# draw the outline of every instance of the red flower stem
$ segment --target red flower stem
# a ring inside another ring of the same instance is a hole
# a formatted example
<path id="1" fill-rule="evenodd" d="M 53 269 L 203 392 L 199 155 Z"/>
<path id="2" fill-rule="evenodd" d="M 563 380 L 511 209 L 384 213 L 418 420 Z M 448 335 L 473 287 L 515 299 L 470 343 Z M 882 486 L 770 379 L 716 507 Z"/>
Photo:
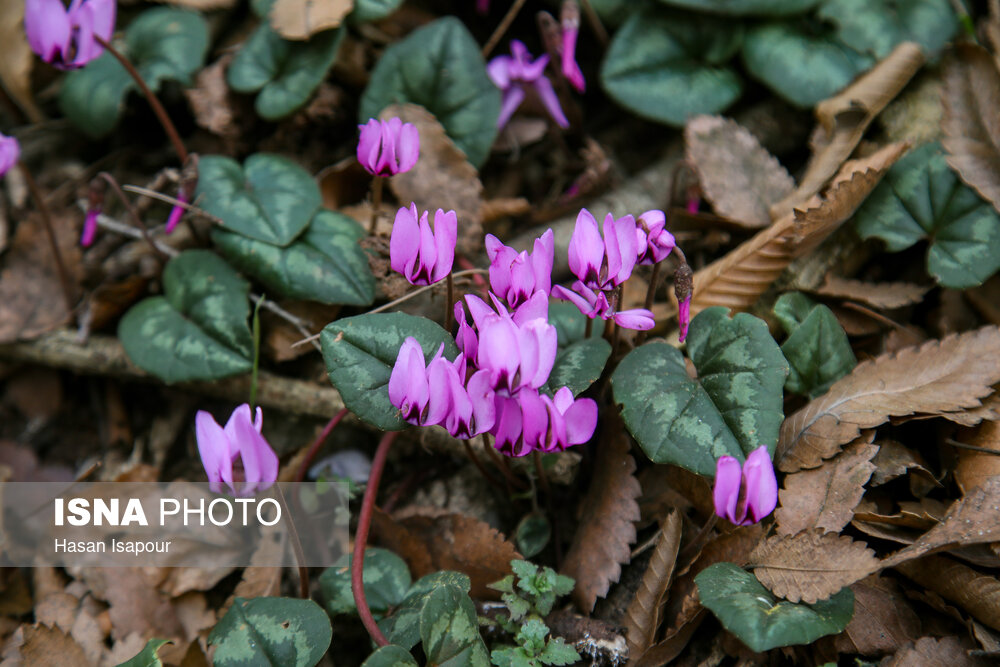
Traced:
<path id="1" fill-rule="evenodd" d="M 124 206 L 135 227 L 141 232 L 143 238 L 154 251 L 161 265 L 171 258 L 153 241 L 132 202 L 128 199 L 115 178 L 109 172 L 101 172 L 96 176 L 106 182 L 111 188 Z"/>
<path id="2" fill-rule="evenodd" d="M 454 300 L 454 290 L 453 277 L 451 271 L 447 276 L 447 294 L 445 318 L 445 330 L 450 333 L 452 329 L 452 319 Z"/>
<path id="3" fill-rule="evenodd" d="M 65 301 L 67 312 L 72 314 L 75 306 L 75 292 L 59 248 L 58 243 L 49 209 L 39 188 L 28 168 L 24 163 L 19 163 L 20 170 L 24 178 L 31 196 L 35 203 L 42 218 L 46 233 L 56 265 Z"/>
<path id="4" fill-rule="evenodd" d="M 526 2 L 526 0 L 515 0 L 482 49 L 482 55 L 484 59 L 488 56 L 500 41 Z"/>
<path id="5" fill-rule="evenodd" d="M 395 430 L 385 433 L 379 444 L 372 462 L 372 466 L 364 493 L 355 538 L 351 570 L 351 586 L 358 613 L 365 628 L 374 642 L 380 647 L 388 645 L 388 641 L 375 622 L 365 596 L 363 581 L 363 573 L 364 555 L 379 483 L 391 447 L 398 434 Z"/>
<path id="6" fill-rule="evenodd" d="M 140 74 L 128 59 L 107 41 L 95 34 L 94 38 L 102 46 L 123 66 L 138 86 L 148 102 L 172 144 L 181 164 L 185 164 L 188 159 L 188 153 L 176 129 L 163 106 L 149 88 Z"/>
<path id="7" fill-rule="evenodd" d="M 488 471 L 475 453 L 470 444 L 466 438 L 462 442 L 468 458 L 487 481 L 495 488 L 502 492 L 504 488 L 499 481 L 491 474 Z"/>
<path id="8" fill-rule="evenodd" d="M 593 319 L 588 316 L 586 320 L 585 327 L 584 338 L 590 338 L 592 333 L 593 325 Z"/>
<path id="9" fill-rule="evenodd" d="M 315 440 L 311 444 L 306 454 L 298 468 L 295 475 L 294 482 L 301 483 L 304 479 L 307 471 L 314 458 L 331 433 L 348 412 L 348 408 L 343 408 L 329 421 Z"/>
<path id="10" fill-rule="evenodd" d="M 368 232 L 371 237 L 375 235 L 379 211 L 381 207 L 383 187 L 383 178 L 376 175 L 373 179 L 371 191 L 372 191 L 372 210 Z"/>
<path id="11" fill-rule="evenodd" d="M 654 264 L 646 295 L 644 306 L 645 310 L 650 310 L 654 300 L 660 273 L 661 263 L 659 262 Z M 634 345 L 637 347 L 642 344 L 645 340 L 647 333 L 646 331 L 639 331 L 636 336 Z"/>
<path id="12" fill-rule="evenodd" d="M 287 503 L 279 485 L 275 484 L 274 488 L 283 512 L 288 518 L 287 526 L 288 524 L 289 535 L 298 566 L 298 570 L 300 583 L 300 589 L 299 594 L 302 599 L 310 599 L 310 589 L 308 568 L 304 565 L 305 559 L 299 535 L 295 526 L 292 514 L 288 509 Z"/>
<path id="13" fill-rule="evenodd" d="M 496 449 L 491 445 L 488 432 L 483 434 L 484 442 L 484 449 L 487 451 L 503 474 L 508 484 L 515 489 L 522 491 L 527 489 L 528 485 L 514 475 L 505 457 L 498 453 Z"/>

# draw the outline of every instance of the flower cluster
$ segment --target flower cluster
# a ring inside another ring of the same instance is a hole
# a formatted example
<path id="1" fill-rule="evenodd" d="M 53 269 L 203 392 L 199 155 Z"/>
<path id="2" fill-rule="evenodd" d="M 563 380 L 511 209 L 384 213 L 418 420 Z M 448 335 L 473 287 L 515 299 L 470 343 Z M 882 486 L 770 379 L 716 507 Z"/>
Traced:
<path id="1" fill-rule="evenodd" d="M 30 48 L 41 58 L 59 69 L 79 69 L 99 56 L 104 50 L 96 38 L 109 41 L 114 30 L 116 14 L 116 0 L 72 0 L 68 10 L 60 0 L 25 0 L 24 26 Z"/>
<path id="2" fill-rule="evenodd" d="M 441 208 L 435 211 L 433 229 L 429 221 L 429 211 L 419 214 L 416 204 L 411 204 L 409 208 L 403 207 L 398 210 L 390 237 L 390 265 L 392 269 L 404 275 L 412 285 L 428 285 L 436 283 L 445 278 L 452 270 L 457 239 L 457 217 L 454 211 L 444 212 Z"/>
<path id="3" fill-rule="evenodd" d="M 778 488 L 770 454 L 766 446 L 761 446 L 748 455 L 742 467 L 737 459 L 729 456 L 723 456 L 718 459 L 713 494 L 714 505 L 716 514 L 736 525 L 747 525 L 759 522 L 775 509 L 778 497 Z"/>
<path id="4" fill-rule="evenodd" d="M 269 488 L 277 479 L 279 459 L 262 435 L 263 418 L 261 408 L 257 408 L 255 418 L 251 421 L 251 407 L 247 404 L 243 404 L 234 410 L 224 428 L 219 425 L 209 412 L 199 410 L 196 416 L 196 435 L 200 457 L 209 479 L 211 488 L 215 492 L 221 491 L 223 482 L 235 495 L 251 495 L 257 491 Z M 234 474 L 233 463 L 238 457 L 242 461 L 242 475 Z"/>

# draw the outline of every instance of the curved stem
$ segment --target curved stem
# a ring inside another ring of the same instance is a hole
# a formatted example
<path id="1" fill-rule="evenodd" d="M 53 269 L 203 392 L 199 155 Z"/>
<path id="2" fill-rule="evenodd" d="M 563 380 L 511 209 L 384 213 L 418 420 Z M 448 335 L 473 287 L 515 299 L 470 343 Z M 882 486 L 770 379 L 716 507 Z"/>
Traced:
<path id="1" fill-rule="evenodd" d="M 484 59 L 490 54 L 502 38 L 526 2 L 526 0 L 516 0 L 512 5 L 482 49 L 482 55 Z"/>
<path id="2" fill-rule="evenodd" d="M 366 600 L 363 582 L 364 555 L 379 483 L 389 452 L 398 432 L 392 431 L 385 434 L 379 444 L 372 462 L 372 466 L 364 493 L 356 532 L 351 569 L 351 586 L 358 613 L 365 628 L 377 646 L 387 646 L 389 642 L 376 624 Z"/>
<path id="3" fill-rule="evenodd" d="M 122 65 L 138 86 L 148 102 L 172 144 L 182 165 L 186 163 L 188 158 L 188 153 L 176 129 L 163 106 L 149 88 L 140 74 L 128 59 L 107 41 L 95 34 L 94 38 L 104 48 Z"/>
<path id="4" fill-rule="evenodd" d="M 302 482 L 309 467 L 319 450 L 333 430 L 346 415 L 348 412 L 348 408 L 343 408 L 328 422 L 319 435 L 310 446 L 295 475 L 294 482 L 298 483 Z"/>
<path id="5" fill-rule="evenodd" d="M 372 210 L 368 232 L 370 236 L 374 236 L 376 232 L 377 222 L 382 200 L 383 182 L 383 178 L 379 176 L 373 176 L 372 189 Z"/>
<path id="6" fill-rule="evenodd" d="M 38 186 L 27 166 L 23 162 L 18 165 L 28 188 L 29 192 L 37 207 L 42 218 L 54 259 L 62 288 L 68 314 L 73 314 L 75 304 L 74 289 L 60 251 L 51 216 L 48 207 Z"/>

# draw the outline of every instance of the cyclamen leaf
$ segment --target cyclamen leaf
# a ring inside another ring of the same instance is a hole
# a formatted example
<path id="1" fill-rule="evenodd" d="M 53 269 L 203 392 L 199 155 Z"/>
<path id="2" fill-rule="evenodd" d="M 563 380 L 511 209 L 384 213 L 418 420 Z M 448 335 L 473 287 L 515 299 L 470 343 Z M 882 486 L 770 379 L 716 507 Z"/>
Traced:
<path id="1" fill-rule="evenodd" d="M 485 161 L 497 133 L 496 123 L 500 110 L 500 92 L 488 77 L 478 44 L 458 18 L 449 15 L 412 32 L 405 38 L 388 47 L 375 67 L 360 102 L 359 122 L 363 123 L 372 118 L 377 118 L 382 110 L 391 104 L 415 103 L 424 107 L 434 115 L 472 164 L 478 167 Z"/>
<path id="2" fill-rule="evenodd" d="M 961 182 L 948 166 L 940 143 L 930 143 L 911 151 L 890 169 L 884 180 L 856 213 L 856 226 L 862 238 L 880 237 L 891 252 L 900 251 L 926 238 L 930 240 L 927 262 L 928 272 L 946 287 L 963 288 L 979 285 L 1000 267 L 1000 216 L 994 208 Z"/>
<path id="3" fill-rule="evenodd" d="M 388 549 L 372 547 L 365 550 L 363 581 L 366 600 L 374 615 L 380 615 L 400 604 L 410 588 L 411 582 L 410 572 L 404 560 Z M 347 567 L 331 567 L 326 569 L 321 576 L 319 582 L 328 613 L 334 615 L 355 613 L 356 609 L 351 586 L 351 565 L 354 558 L 350 555 Z"/>
<path id="4" fill-rule="evenodd" d="M 615 34 L 601 68 L 600 77 L 605 90 L 619 103 L 642 117 L 676 126 L 682 126 L 691 115 L 720 112 L 734 102 L 742 93 L 742 80 L 726 63 L 738 49 L 742 39 L 742 28 L 739 24 L 670 10 L 649 8 L 632 14 Z"/>
<path id="5" fill-rule="evenodd" d="M 749 15 L 768 15 L 773 16 L 798 14 L 809 10 L 819 4 L 820 0 L 659 0 L 663 3 L 698 11 L 738 16 Z"/>
<path id="6" fill-rule="evenodd" d="M 714 476 L 717 458 L 729 455 L 742 461 L 748 453 L 763 445 L 773 452 L 783 416 L 783 387 L 788 371 L 788 364 L 763 321 L 744 313 L 729 318 L 725 308 L 709 308 L 698 314 L 691 323 L 687 348 L 698 373 L 699 380 L 689 378 L 681 352 L 666 343 L 650 343 L 633 350 L 621 362 L 612 377 L 615 401 L 622 405 L 625 423 L 645 453 L 656 463 L 672 463 L 706 476 Z"/>
<path id="7" fill-rule="evenodd" d="M 424 607 L 431 593 L 441 587 L 451 587 L 463 594 L 468 594 L 471 583 L 468 576 L 458 572 L 443 570 L 423 577 L 413 584 L 403 600 L 396 606 L 391 615 L 378 622 L 379 627 L 390 641 L 407 649 L 412 649 L 420 640 L 420 620 Z"/>
<path id="8" fill-rule="evenodd" d="M 784 387 L 790 392 L 815 396 L 822 394 L 836 381 L 851 371 L 857 363 L 846 334 L 833 313 L 827 306 L 813 302 L 803 294 L 797 292 L 781 295 L 773 310 L 789 335 L 781 349 L 790 366 L 790 372 Z"/>
<path id="9" fill-rule="evenodd" d="M 929 57 L 935 57 L 960 27 L 955 13 L 948 0 L 826 0 L 819 6 L 818 17 L 838 25 L 838 39 L 849 47 L 859 52 L 870 54 L 879 59 L 886 57 L 897 44 L 906 41 L 918 42 Z"/>
<path id="10" fill-rule="evenodd" d="M 393 645 L 388 645 L 379 648 L 373 653 L 362 663 L 362 667 L 418 667 L 418 664 L 411 654 L 405 649 L 399 646 Z"/>
<path id="11" fill-rule="evenodd" d="M 355 24 L 360 23 L 376 21 L 381 19 L 393 13 L 402 4 L 402 0 L 354 0 L 354 8 L 348 19 Z"/>
<path id="12" fill-rule="evenodd" d="M 332 634 L 330 620 L 320 606 L 310 600 L 266 597 L 251 599 L 237 597 L 227 613 L 214 628 L 208 638 L 209 644 L 216 646 L 214 664 L 218 667 L 312 667 L 320 661 L 330 645 Z"/>
<path id="13" fill-rule="evenodd" d="M 569 387 L 575 396 L 589 388 L 601 375 L 611 352 L 611 345 L 602 338 L 590 338 L 578 341 L 559 351 L 546 385 L 550 392 L 554 393 L 564 386 Z"/>
<path id="14" fill-rule="evenodd" d="M 427 597 L 420 615 L 420 632 L 422 647 L 430 664 L 442 667 L 487 667 L 490 663 L 487 649 L 479 633 L 475 606 L 467 594 L 453 586 L 441 586 L 434 589 Z"/>
<path id="15" fill-rule="evenodd" d="M 157 654 L 159 649 L 166 644 L 171 643 L 171 640 L 163 639 L 150 639 L 141 652 L 132 658 L 118 665 L 118 667 L 162 667 L 163 663 Z"/>
<path id="16" fill-rule="evenodd" d="M 147 298 L 128 311 L 119 324 L 118 335 L 129 358 L 137 365 L 168 383 L 198 380 L 213 380 L 249 371 L 252 365 L 253 344 L 248 322 L 250 312 L 248 299 L 249 285 L 219 257 L 207 250 L 188 250 L 170 261 L 163 272 L 164 296 Z"/>

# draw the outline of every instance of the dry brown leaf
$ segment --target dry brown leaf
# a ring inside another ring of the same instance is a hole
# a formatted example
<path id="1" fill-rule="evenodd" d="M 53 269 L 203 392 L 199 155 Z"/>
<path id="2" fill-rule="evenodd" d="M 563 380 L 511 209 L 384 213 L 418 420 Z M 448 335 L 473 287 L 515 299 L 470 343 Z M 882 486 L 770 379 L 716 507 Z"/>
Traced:
<path id="1" fill-rule="evenodd" d="M 33 123 L 40 123 L 44 118 L 33 100 L 31 88 L 31 77 L 34 55 L 28 43 L 23 25 L 23 20 L 25 3 L 20 0 L 0 0 L 0 76 L 0 83 L 13 100 L 25 113 Z"/>
<path id="2" fill-rule="evenodd" d="M 231 54 L 226 54 L 197 73 L 194 86 L 184 91 L 192 110 L 196 123 L 201 127 L 218 136 L 232 138 L 238 136 L 240 130 L 235 122 L 234 106 L 232 100 L 232 94 L 226 82 L 226 71 L 233 57 Z"/>
<path id="3" fill-rule="evenodd" d="M 841 167 L 842 163 L 851 155 L 871 122 L 906 85 L 923 64 L 924 57 L 918 45 L 911 42 L 902 42 L 886 58 L 837 95 L 819 103 L 815 109 L 819 124 L 812 157 L 796 190 L 772 208 L 772 218 L 783 217 L 812 198 Z"/>
<path id="4" fill-rule="evenodd" d="M 882 440 L 878 442 L 879 450 L 873 461 L 876 467 L 871 479 L 871 486 L 880 486 L 896 478 L 905 474 L 911 469 L 915 469 L 929 480 L 934 480 L 933 475 L 920 455 L 895 440 Z"/>
<path id="5" fill-rule="evenodd" d="M 786 419 L 782 425 L 775 458 L 781 471 L 791 472 L 820 465 L 821 461 L 836 454 L 842 445 L 858 437 L 861 429 L 873 428 L 887 421 L 889 417 L 916 414 L 942 414 L 979 406 L 981 398 L 993 392 L 992 385 L 1000 380 L 1000 331 L 994 325 L 966 333 L 954 335 L 860 363 L 851 373 L 834 384 L 826 393 Z"/>
<path id="6" fill-rule="evenodd" d="M 280 35 L 289 40 L 306 40 L 316 33 L 339 26 L 344 18 L 353 8 L 354 0 L 275 0 L 269 15 L 271 27 Z"/>
<path id="7" fill-rule="evenodd" d="M 994 577 L 984 575 L 973 569 L 944 556 L 931 556 L 896 565 L 895 569 L 920 585 L 959 605 L 968 613 L 993 629 L 1000 630 L 1000 582 Z"/>
<path id="8" fill-rule="evenodd" d="M 945 637 L 937 640 L 932 637 L 924 637 L 911 646 L 905 647 L 900 650 L 889 660 L 884 663 L 884 667 L 984 667 L 990 662 L 979 658 L 970 656 L 957 637 Z"/>
<path id="9" fill-rule="evenodd" d="M 823 285 L 813 292 L 821 296 L 850 300 L 859 302 L 880 310 L 889 310 L 920 302 L 930 288 L 910 283 L 901 282 L 885 283 L 872 283 L 842 278 L 828 273 Z"/>
<path id="10" fill-rule="evenodd" d="M 835 533 L 823 533 L 817 530 L 790 536 L 773 536 L 758 545 L 751 555 L 749 564 L 758 580 L 773 593 L 792 602 L 805 601 L 808 605 L 826 599 L 843 588 L 879 570 L 879 561 L 873 552 L 866 544 Z"/>
<path id="11" fill-rule="evenodd" d="M 1000 421 L 1000 392 L 996 392 L 991 395 L 982 399 L 980 406 L 958 412 L 954 412 L 936 415 L 957 424 L 968 427 L 974 426 L 984 421 Z"/>
<path id="12" fill-rule="evenodd" d="M 636 500 L 641 494 L 641 489 L 634 475 L 636 464 L 630 453 L 630 443 L 620 417 L 613 415 L 606 419 L 599 436 L 593 477 L 580 509 L 581 522 L 575 533 L 562 567 L 562 573 L 577 581 L 571 597 L 581 610 L 587 613 L 592 611 L 597 598 L 607 595 L 610 584 L 619 580 L 622 563 L 628 563 L 630 558 L 630 546 L 636 539 L 635 521 L 640 520 L 640 511 Z"/>
<path id="13" fill-rule="evenodd" d="M 1000 210 L 1000 116 L 996 113 L 1000 105 L 1000 72 L 995 61 L 983 47 L 973 44 L 958 44 L 944 66 L 942 98 L 944 113 L 942 124 L 944 136 L 941 142 L 947 153 L 946 160 L 963 180 Z"/>
<path id="14" fill-rule="evenodd" d="M 844 653 L 857 653 L 867 656 L 873 656 L 893 653 L 902 646 L 919 638 L 921 627 L 920 620 L 894 580 L 873 575 L 851 585 L 855 600 L 853 617 L 843 633 L 834 638 L 837 651 Z"/>
<path id="15" fill-rule="evenodd" d="M 85 653 L 75 640 L 60 628 L 50 627 L 43 624 L 22 626 L 24 643 L 20 646 L 20 653 L 24 667 L 67 667 L 67 665 L 85 665 L 90 664 Z"/>
<path id="16" fill-rule="evenodd" d="M 89 585 L 94 596 L 109 603 L 109 614 L 112 624 L 112 638 L 123 639 L 134 632 L 144 636 L 155 636 L 170 638 L 183 636 L 183 629 L 171 602 L 156 588 L 166 573 L 166 568 L 119 567 L 115 568 L 83 568 L 81 574 L 84 581 Z"/>
<path id="17" fill-rule="evenodd" d="M 672 580 L 681 538 L 682 521 L 679 512 L 673 511 L 668 515 L 663 524 L 654 550 L 635 596 L 626 611 L 622 624 L 626 629 L 626 636 L 630 655 L 638 657 L 654 642 L 660 619 L 658 612 L 661 601 Z"/>
<path id="18" fill-rule="evenodd" d="M 992 454 L 966 449 L 957 449 L 958 462 L 954 472 L 955 479 L 963 493 L 967 493 L 987 482 L 991 477 L 1000 476 L 1000 422 L 994 421 L 986 421 L 981 424 L 965 442 L 971 445 L 993 451 L 998 454 Z"/>
<path id="19" fill-rule="evenodd" d="M 866 159 L 846 163 L 824 201 L 814 200 L 806 211 L 796 211 L 783 217 L 715 262 L 694 273 L 694 293 L 691 305 L 692 315 L 710 306 L 721 305 L 737 311 L 748 310 L 795 258 L 808 253 L 852 215 L 905 149 L 905 144 L 891 144 Z"/>
<path id="20" fill-rule="evenodd" d="M 780 506 L 775 513 L 778 534 L 789 535 L 813 528 L 838 532 L 852 520 L 854 510 L 864 494 L 864 488 L 876 467 L 871 461 L 880 447 L 871 443 L 875 433 L 869 431 L 847 446 L 839 456 L 826 462 L 817 469 L 798 472 L 785 477 L 784 488 L 779 492 Z"/>
<path id="21" fill-rule="evenodd" d="M 698 175 L 703 193 L 717 214 L 750 227 L 765 227 L 771 224 L 770 207 L 791 193 L 795 187 L 794 181 L 782 165 L 759 142 L 749 131 L 732 120 L 717 116 L 700 115 L 690 119 L 685 126 L 685 140 L 687 161 Z"/>
<path id="22" fill-rule="evenodd" d="M 482 251 L 481 185 L 476 169 L 454 143 L 434 116 L 421 106 L 413 104 L 390 105 L 380 114 L 381 118 L 397 117 L 416 126 L 420 137 L 420 158 L 410 171 L 391 177 L 388 183 L 402 206 L 414 202 L 419 210 L 455 210 L 459 221 L 458 230 L 457 253 L 473 255 Z"/>

